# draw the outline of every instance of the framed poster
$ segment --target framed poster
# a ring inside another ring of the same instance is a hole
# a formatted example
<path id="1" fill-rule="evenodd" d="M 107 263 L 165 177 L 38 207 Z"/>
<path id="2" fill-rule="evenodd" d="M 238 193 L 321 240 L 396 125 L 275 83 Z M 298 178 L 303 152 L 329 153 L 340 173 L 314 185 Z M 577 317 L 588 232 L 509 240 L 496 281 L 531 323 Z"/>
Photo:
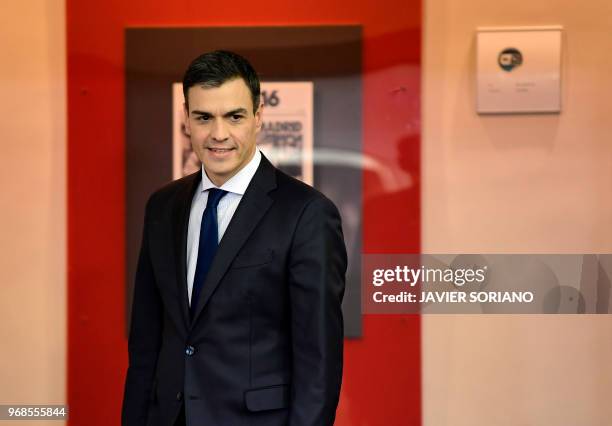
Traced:
<path id="1" fill-rule="evenodd" d="M 558 26 L 541 27 L 479 28 L 477 34 L 477 112 L 482 114 L 491 113 L 555 113 L 561 111 L 561 61 L 562 27 Z"/>
<path id="2" fill-rule="evenodd" d="M 272 163 L 287 173 L 312 186 L 313 182 L 313 82 L 262 82 L 261 88 L 264 105 L 262 128 L 258 136 L 258 146 Z"/>

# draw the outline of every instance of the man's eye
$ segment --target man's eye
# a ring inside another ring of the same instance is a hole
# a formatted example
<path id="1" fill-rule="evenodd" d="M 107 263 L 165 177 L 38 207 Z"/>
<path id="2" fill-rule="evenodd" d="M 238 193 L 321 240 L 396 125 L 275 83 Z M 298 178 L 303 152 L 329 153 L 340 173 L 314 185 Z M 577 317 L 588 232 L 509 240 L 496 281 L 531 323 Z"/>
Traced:
<path id="1" fill-rule="evenodd" d="M 210 120 L 210 116 L 208 115 L 202 115 L 198 116 L 197 120 L 202 122 L 206 122 Z"/>
<path id="2" fill-rule="evenodd" d="M 244 116 L 237 114 L 233 114 L 235 115 L 231 115 L 230 119 L 235 122 L 236 122 L 240 121 L 243 117 Z"/>

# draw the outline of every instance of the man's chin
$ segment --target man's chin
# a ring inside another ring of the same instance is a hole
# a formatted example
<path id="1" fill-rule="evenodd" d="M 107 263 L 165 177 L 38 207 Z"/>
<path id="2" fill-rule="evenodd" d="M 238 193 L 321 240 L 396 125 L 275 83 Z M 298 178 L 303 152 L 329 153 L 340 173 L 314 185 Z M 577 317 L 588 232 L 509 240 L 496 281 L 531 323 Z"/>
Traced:
<path id="1" fill-rule="evenodd" d="M 228 155 L 222 156 L 218 156 L 210 155 L 210 153 L 204 153 L 202 161 L 207 170 L 222 172 L 221 173 L 230 171 L 235 165 L 235 161 L 233 157 Z"/>
<path id="2" fill-rule="evenodd" d="M 227 180 L 231 177 L 233 168 L 226 164 L 225 167 L 219 167 L 218 162 L 217 164 L 203 163 L 204 170 L 209 178 L 215 185 L 220 186 Z"/>

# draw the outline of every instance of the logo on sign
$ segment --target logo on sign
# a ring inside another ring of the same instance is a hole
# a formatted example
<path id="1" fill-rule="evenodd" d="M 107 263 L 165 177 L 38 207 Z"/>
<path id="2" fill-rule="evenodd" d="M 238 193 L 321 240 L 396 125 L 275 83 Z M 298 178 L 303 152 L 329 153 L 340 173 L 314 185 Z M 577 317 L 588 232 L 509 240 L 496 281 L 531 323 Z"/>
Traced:
<path id="1" fill-rule="evenodd" d="M 512 48 L 506 48 L 499 54 L 498 59 L 498 63 L 501 68 L 505 71 L 510 72 L 523 63 L 523 57 L 521 53 L 518 49 Z"/>

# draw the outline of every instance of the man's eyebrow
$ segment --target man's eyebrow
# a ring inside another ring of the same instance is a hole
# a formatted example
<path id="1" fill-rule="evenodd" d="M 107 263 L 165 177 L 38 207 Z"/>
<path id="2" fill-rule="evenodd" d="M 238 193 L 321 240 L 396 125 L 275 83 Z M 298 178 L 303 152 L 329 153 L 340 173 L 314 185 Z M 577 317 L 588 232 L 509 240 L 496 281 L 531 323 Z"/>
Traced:
<path id="1" fill-rule="evenodd" d="M 244 108 L 238 108 L 233 110 L 232 110 L 224 114 L 224 117 L 229 117 L 238 114 L 247 114 L 247 110 Z"/>
<path id="2" fill-rule="evenodd" d="M 225 117 L 229 117 L 233 115 L 240 114 L 245 114 L 245 116 L 248 112 L 247 109 L 240 107 L 242 108 L 237 108 L 229 111 L 222 115 Z M 193 113 L 191 114 L 213 116 L 215 115 L 209 112 L 197 110 L 194 110 L 190 112 Z"/>

